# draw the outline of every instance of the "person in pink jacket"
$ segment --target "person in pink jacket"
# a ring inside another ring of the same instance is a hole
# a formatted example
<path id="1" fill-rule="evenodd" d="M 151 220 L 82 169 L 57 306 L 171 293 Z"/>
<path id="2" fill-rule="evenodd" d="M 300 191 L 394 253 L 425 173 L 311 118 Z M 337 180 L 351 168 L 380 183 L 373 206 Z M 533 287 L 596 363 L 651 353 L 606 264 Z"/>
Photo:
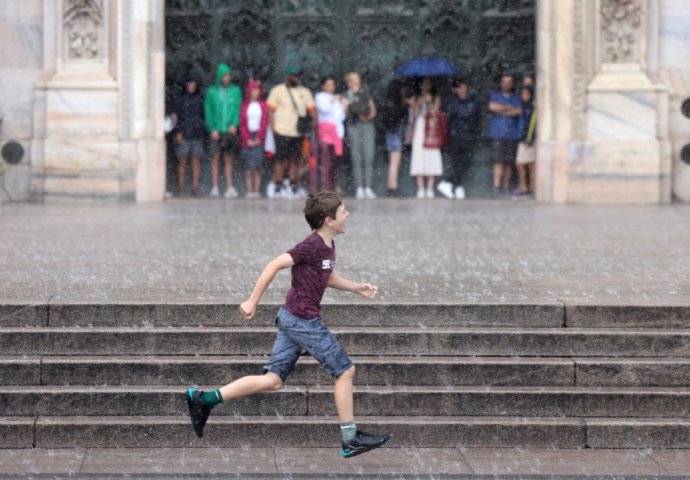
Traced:
<path id="1" fill-rule="evenodd" d="M 246 86 L 245 99 L 241 106 L 240 113 L 240 138 L 242 149 L 242 155 L 245 165 L 245 175 L 248 198 L 259 198 L 262 179 L 262 172 L 264 157 L 264 144 L 269 120 L 267 106 L 264 100 L 261 82 L 257 80 L 250 80 Z"/>

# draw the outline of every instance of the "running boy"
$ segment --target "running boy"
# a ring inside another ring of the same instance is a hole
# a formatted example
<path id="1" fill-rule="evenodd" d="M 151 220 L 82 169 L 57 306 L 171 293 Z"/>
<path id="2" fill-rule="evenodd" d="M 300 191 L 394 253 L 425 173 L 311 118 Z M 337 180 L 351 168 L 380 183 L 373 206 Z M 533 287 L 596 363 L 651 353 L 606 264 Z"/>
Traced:
<path id="1" fill-rule="evenodd" d="M 241 314 L 248 321 L 254 316 L 258 302 L 278 272 L 285 268 L 291 268 L 292 280 L 284 306 L 280 308 L 276 321 L 278 331 L 269 362 L 264 367 L 264 375 L 245 376 L 221 388 L 206 392 L 191 387 L 187 392 L 187 400 L 193 427 L 198 437 L 202 437 L 204 427 L 213 405 L 262 392 L 280 390 L 293 369 L 302 351 L 306 349 L 335 380 L 335 403 L 341 425 L 343 457 L 349 458 L 382 446 L 390 437 L 367 434 L 357 429 L 353 412 L 353 382 L 355 368 L 348 355 L 331 332 L 322 322 L 320 315 L 320 303 L 326 287 L 357 293 L 372 300 L 377 292 L 377 287 L 368 283 L 358 284 L 333 273 L 335 262 L 335 236 L 345 233 L 349 215 L 339 195 L 333 192 L 321 192 L 307 196 L 304 211 L 305 217 L 313 233 L 292 249 L 269 262 L 263 270 L 249 299 L 240 305 Z"/>

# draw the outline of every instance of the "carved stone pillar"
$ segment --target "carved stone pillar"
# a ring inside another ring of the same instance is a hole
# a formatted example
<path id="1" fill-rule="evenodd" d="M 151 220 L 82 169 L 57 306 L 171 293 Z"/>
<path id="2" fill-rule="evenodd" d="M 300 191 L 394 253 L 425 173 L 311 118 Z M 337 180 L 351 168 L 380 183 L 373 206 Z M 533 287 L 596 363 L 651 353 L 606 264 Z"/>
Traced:
<path id="1" fill-rule="evenodd" d="M 662 203 L 670 202 L 670 147 L 667 124 L 668 90 L 656 80 L 656 51 L 658 45 L 656 1 L 650 0 L 567 0 L 556 2 L 540 1 L 539 33 L 540 37 L 539 70 L 545 83 L 540 87 L 539 103 L 541 144 L 539 150 L 539 200 L 546 201 L 585 203 Z"/>
<path id="2" fill-rule="evenodd" d="M 44 75 L 37 84 L 34 97 L 34 139 L 32 147 L 34 175 L 33 190 L 35 198 L 46 200 L 107 200 L 162 200 L 164 196 L 163 174 L 165 158 L 162 123 L 163 113 L 162 102 L 164 78 L 158 65 L 157 52 L 162 49 L 163 0 L 45 0 L 44 5 Z M 158 30 L 150 26 L 156 20 Z"/>

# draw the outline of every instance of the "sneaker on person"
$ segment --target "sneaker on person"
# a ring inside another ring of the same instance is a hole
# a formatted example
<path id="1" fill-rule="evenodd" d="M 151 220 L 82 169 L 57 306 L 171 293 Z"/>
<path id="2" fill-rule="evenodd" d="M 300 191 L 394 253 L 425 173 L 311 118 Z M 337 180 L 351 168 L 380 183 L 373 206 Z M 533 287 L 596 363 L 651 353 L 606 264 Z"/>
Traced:
<path id="1" fill-rule="evenodd" d="M 303 199 L 307 197 L 308 194 L 307 193 L 305 189 L 301 187 L 299 187 L 294 193 L 293 198 L 299 199 Z"/>
<path id="2" fill-rule="evenodd" d="M 383 435 L 381 436 L 369 434 L 358 429 L 355 436 L 348 444 L 342 444 L 341 455 L 346 458 L 350 458 L 372 450 L 380 447 L 386 443 L 389 439 L 389 435 Z"/>
<path id="3" fill-rule="evenodd" d="M 277 187 L 274 182 L 270 181 L 267 185 L 266 190 L 266 194 L 267 198 L 271 199 L 272 197 L 273 199 L 276 194 Z"/>
<path id="4" fill-rule="evenodd" d="M 428 188 L 426 191 L 426 198 L 435 198 L 434 188 Z"/>
<path id="5" fill-rule="evenodd" d="M 362 187 L 358 187 L 356 191 L 356 198 L 358 199 L 362 199 L 366 198 L 366 193 L 364 188 Z"/>
<path id="6" fill-rule="evenodd" d="M 236 198 L 238 197 L 238 193 L 236 189 L 235 188 L 231 186 L 232 187 L 227 188 L 225 192 L 224 197 L 227 199 L 232 198 Z"/>
<path id="7" fill-rule="evenodd" d="M 219 190 L 217 186 L 213 186 L 210 193 L 210 197 L 213 198 L 218 198 L 220 197 Z"/>
<path id="8" fill-rule="evenodd" d="M 367 199 L 374 199 L 378 197 L 376 195 L 370 187 L 366 187 L 364 192 Z"/>
<path id="9" fill-rule="evenodd" d="M 193 428 L 196 434 L 199 438 L 203 438 L 203 431 L 212 408 L 204 404 L 201 400 L 201 391 L 195 388 L 189 388 L 186 393 L 187 403 Z"/>
<path id="10" fill-rule="evenodd" d="M 460 186 L 458 186 L 457 188 L 456 186 L 454 193 L 455 199 L 465 199 L 466 197 L 466 195 L 464 187 Z"/>
<path id="11" fill-rule="evenodd" d="M 451 183 L 447 181 L 441 181 L 437 186 L 438 191 L 445 197 L 450 199 L 454 198 L 453 188 Z"/>
<path id="12" fill-rule="evenodd" d="M 416 198 L 424 198 L 426 197 L 426 193 L 424 189 L 418 189 L 417 191 Z"/>

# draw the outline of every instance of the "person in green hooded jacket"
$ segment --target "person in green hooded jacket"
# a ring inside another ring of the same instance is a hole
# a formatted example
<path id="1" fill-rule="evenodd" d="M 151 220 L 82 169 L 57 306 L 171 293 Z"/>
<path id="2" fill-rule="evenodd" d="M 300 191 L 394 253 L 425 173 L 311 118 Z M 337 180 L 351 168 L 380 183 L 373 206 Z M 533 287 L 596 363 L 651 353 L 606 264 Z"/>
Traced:
<path id="1" fill-rule="evenodd" d="M 239 115 L 242 102 L 242 94 L 239 86 L 232 84 L 232 69 L 222 62 L 217 68 L 216 83 L 206 91 L 204 103 L 204 114 L 206 126 L 211 135 L 210 144 L 212 184 L 211 197 L 219 197 L 219 166 L 221 153 L 223 155 L 226 185 L 225 198 L 235 198 L 238 194 L 233 185 L 233 162 L 240 150 L 239 133 Z"/>

